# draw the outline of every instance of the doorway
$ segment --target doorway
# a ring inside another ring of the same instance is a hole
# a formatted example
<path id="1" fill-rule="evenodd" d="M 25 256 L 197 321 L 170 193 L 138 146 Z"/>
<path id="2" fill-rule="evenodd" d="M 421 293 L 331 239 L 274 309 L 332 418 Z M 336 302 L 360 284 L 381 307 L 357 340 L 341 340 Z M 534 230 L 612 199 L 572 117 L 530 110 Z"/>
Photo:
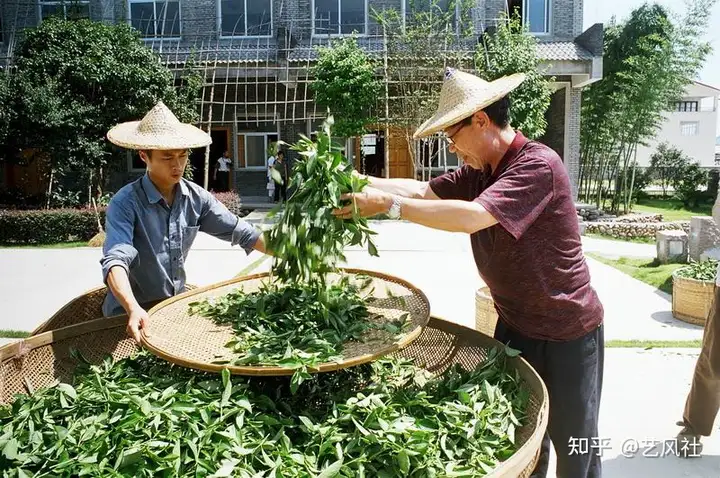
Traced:
<path id="1" fill-rule="evenodd" d="M 363 159 L 362 163 L 363 167 L 361 172 L 365 174 L 377 177 L 384 177 L 385 157 L 385 136 L 384 131 L 380 130 L 366 134 L 361 137 L 360 151 Z"/>
<path id="2" fill-rule="evenodd" d="M 231 151 L 229 142 L 230 134 L 230 128 L 215 128 L 211 130 L 212 143 L 209 148 L 209 166 L 208 189 L 212 190 L 216 189 L 217 183 L 213 178 L 218 159 L 222 156 L 225 151 Z M 205 166 L 205 147 L 191 150 L 190 159 L 193 169 L 193 177 L 192 181 L 201 186 L 204 184 Z M 232 191 L 233 179 L 233 175 L 231 170 L 229 185 Z"/>

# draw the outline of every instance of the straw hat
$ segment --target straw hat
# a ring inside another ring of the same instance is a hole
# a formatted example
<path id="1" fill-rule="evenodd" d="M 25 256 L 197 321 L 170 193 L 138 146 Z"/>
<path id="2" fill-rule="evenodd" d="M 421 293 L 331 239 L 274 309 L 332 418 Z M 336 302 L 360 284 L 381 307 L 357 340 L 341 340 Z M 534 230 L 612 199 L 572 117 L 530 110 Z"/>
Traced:
<path id="1" fill-rule="evenodd" d="M 130 149 L 146 150 L 164 150 L 187 149 L 206 146 L 212 143 L 210 135 L 193 125 L 182 123 L 161 100 L 151 109 L 141 121 L 132 121 L 119 124 L 113 127 L 107 134 L 108 140 L 119 146 Z"/>
<path id="2" fill-rule="evenodd" d="M 525 74 L 518 73 L 489 82 L 468 73 L 450 68 L 446 68 L 445 77 L 441 91 L 438 108 L 435 115 L 421 125 L 413 135 L 414 139 L 426 137 L 438 132 L 472 115 L 505 96 L 519 86 L 525 80 Z"/>

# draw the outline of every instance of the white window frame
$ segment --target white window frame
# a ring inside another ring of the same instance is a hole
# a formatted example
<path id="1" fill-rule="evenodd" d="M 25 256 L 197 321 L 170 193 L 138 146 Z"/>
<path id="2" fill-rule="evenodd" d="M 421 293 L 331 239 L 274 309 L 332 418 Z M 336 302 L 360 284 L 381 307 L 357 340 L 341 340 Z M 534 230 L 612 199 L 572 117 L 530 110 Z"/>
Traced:
<path id="1" fill-rule="evenodd" d="M 153 3 L 155 23 L 155 31 L 157 34 L 157 3 L 170 3 L 174 2 L 178 3 L 178 36 L 167 36 L 157 35 L 148 37 L 144 36 L 144 32 L 140 32 L 142 41 L 156 41 L 160 40 L 167 41 L 180 40 L 182 37 L 183 28 L 182 27 L 182 2 L 179 0 L 127 0 L 127 21 L 132 27 L 132 20 L 131 5 L 138 3 Z"/>
<path id="2" fill-rule="evenodd" d="M 417 168 L 420 170 L 425 170 L 433 172 L 438 172 L 440 171 L 445 172 L 449 169 L 459 169 L 463 164 L 462 159 L 456 154 L 458 161 L 457 165 L 448 164 L 447 160 L 448 146 L 447 142 L 441 135 L 434 135 L 424 140 L 422 139 L 416 141 L 415 144 L 416 157 L 418 160 Z M 438 140 L 438 149 L 436 154 L 438 155 L 438 166 L 424 166 L 422 163 L 423 159 L 421 156 L 422 141 L 429 141 L 432 140 Z"/>
<path id="3" fill-rule="evenodd" d="M 74 4 L 88 5 L 88 19 L 90 16 L 90 0 L 76 0 L 78 1 L 70 0 L 38 0 L 37 7 L 39 22 L 42 22 L 43 18 L 42 13 L 42 7 L 45 6 L 58 5 L 63 7 L 63 14 L 65 19 L 67 19 L 67 8 L 69 3 L 71 7 Z M 2 43 L 2 39 L 0 35 L 0 44 Z"/>
<path id="4" fill-rule="evenodd" d="M 680 132 L 681 136 L 686 137 L 692 137 L 699 136 L 700 134 L 700 125 L 699 121 L 681 121 L 680 124 Z M 685 126 L 695 125 L 695 133 L 693 134 L 685 134 Z"/>
<path id="5" fill-rule="evenodd" d="M 341 10 L 342 0 L 336 0 L 338 3 L 338 33 L 316 33 L 315 10 L 315 4 L 316 0 L 311 0 L 311 37 L 343 37 L 352 35 L 352 33 L 340 33 L 342 26 L 342 14 Z M 368 36 L 369 22 L 368 23 L 369 9 L 369 0 L 364 0 L 364 32 L 355 34 L 358 37 L 364 37 Z"/>
<path id="6" fill-rule="evenodd" d="M 527 26 L 529 33 L 535 36 L 548 36 L 552 34 L 553 12 L 552 14 L 553 6 L 553 0 L 544 0 L 546 11 L 545 19 L 546 23 L 544 31 L 540 32 L 535 32 L 529 31 L 530 26 L 529 23 L 530 4 L 530 0 L 523 0 L 522 13 L 523 11 L 523 17 L 522 19 L 523 25 Z"/>
<path id="7" fill-rule="evenodd" d="M 279 131 L 274 131 L 252 132 L 250 131 L 239 131 L 236 135 L 245 137 L 243 146 L 244 160 L 245 167 L 240 167 L 238 155 L 236 153 L 236 168 L 240 170 L 251 171 L 259 171 L 267 169 L 267 165 L 268 153 L 267 149 L 268 145 L 268 136 L 272 135 L 280 138 Z M 265 138 L 264 147 L 264 165 L 260 166 L 248 166 L 248 158 L 247 137 L 252 136 L 257 137 L 261 136 Z"/>
<path id="8" fill-rule="evenodd" d="M 274 0 L 270 1 L 270 35 L 224 35 L 222 28 L 222 0 L 217 0 L 217 10 L 218 14 L 217 23 L 217 28 L 221 39 L 231 39 L 244 38 L 251 39 L 272 38 L 274 30 Z M 254 0 L 244 0 L 245 19 L 245 32 L 247 32 L 247 3 Z M 236 0 L 239 1 L 244 1 L 242 0 Z"/>

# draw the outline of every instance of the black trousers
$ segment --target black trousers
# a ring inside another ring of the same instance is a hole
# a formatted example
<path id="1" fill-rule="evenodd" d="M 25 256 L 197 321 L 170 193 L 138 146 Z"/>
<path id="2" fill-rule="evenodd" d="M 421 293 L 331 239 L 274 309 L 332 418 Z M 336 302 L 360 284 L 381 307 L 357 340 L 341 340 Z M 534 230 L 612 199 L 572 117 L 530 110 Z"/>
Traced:
<path id="1" fill-rule="evenodd" d="M 274 195 L 274 201 L 277 202 L 280 198 L 281 196 L 283 201 L 287 201 L 287 186 L 286 181 L 282 184 L 275 184 Z"/>
<path id="2" fill-rule="evenodd" d="M 229 172 L 225 171 L 217 171 L 217 190 L 221 192 L 225 192 L 229 191 Z"/>
<path id="3" fill-rule="evenodd" d="M 580 338 L 564 342 L 555 342 L 529 338 L 498 320 L 494 338 L 521 352 L 521 356 L 533 366 L 545 383 L 549 393 L 549 415 L 548 428 L 543 440 L 539 460 L 531 478 L 545 478 L 547 473 L 551 441 L 554 446 L 557 456 L 557 478 L 598 478 L 602 477 L 601 458 L 604 443 L 598 433 L 598 424 L 604 362 L 604 329 L 602 325 Z"/>

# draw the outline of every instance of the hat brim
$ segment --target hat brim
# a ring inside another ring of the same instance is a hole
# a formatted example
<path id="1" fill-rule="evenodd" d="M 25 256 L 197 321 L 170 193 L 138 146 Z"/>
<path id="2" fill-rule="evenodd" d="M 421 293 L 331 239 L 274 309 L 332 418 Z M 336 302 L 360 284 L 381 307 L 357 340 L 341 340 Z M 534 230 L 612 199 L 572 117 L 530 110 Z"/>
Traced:
<path id="1" fill-rule="evenodd" d="M 171 133 L 143 132 L 139 130 L 140 120 L 118 124 L 107 133 L 108 140 L 118 146 L 129 149 L 144 150 L 174 150 L 204 147 L 212 143 L 212 137 L 202 130 L 190 124 L 179 124 Z"/>
<path id="2" fill-rule="evenodd" d="M 482 94 L 459 103 L 454 107 L 447 111 L 438 111 L 418 128 L 413 135 L 413 139 L 419 139 L 427 137 L 439 132 L 451 126 L 481 110 L 507 95 L 519 86 L 526 78 L 525 74 L 521 73 L 517 73 L 499 79 L 490 83 L 490 87 L 486 90 Z"/>

